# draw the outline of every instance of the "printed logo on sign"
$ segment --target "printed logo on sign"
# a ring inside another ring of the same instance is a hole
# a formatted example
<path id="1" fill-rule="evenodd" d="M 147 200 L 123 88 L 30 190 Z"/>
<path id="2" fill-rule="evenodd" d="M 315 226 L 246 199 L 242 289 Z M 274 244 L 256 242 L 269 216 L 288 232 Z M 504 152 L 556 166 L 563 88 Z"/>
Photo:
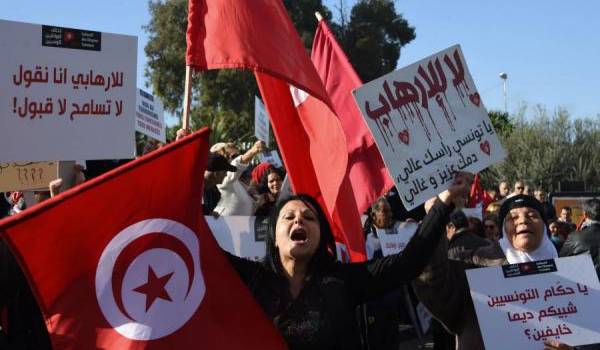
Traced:
<path id="1" fill-rule="evenodd" d="M 65 48 L 86 50 L 97 51 L 101 51 L 101 38 L 102 36 L 100 32 L 82 30 L 50 26 L 42 25 L 42 46 Z"/>
<path id="2" fill-rule="evenodd" d="M 135 340 L 150 340 L 164 337 L 180 329 L 192 316 L 202 302 L 206 289 L 200 265 L 199 239 L 194 232 L 181 223 L 166 219 L 148 219 L 136 223 L 119 232 L 105 248 L 100 258 L 96 273 L 96 295 L 101 311 L 111 326 L 124 337 Z"/>
<path id="3" fill-rule="evenodd" d="M 543 260 L 532 262 L 521 263 L 506 265 L 502 266 L 503 273 L 505 278 L 515 277 L 528 275 L 545 273 L 552 272 L 556 272 L 557 268 L 554 260 L 550 259 L 548 260 Z"/>

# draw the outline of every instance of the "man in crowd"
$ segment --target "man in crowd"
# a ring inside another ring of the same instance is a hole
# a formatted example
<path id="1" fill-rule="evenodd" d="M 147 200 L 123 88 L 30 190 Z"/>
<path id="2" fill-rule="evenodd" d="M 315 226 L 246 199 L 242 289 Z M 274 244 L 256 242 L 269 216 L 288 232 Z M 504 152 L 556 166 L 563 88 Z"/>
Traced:
<path id="1" fill-rule="evenodd" d="M 591 257 L 598 276 L 600 279 L 600 199 L 591 199 L 583 203 L 583 209 L 585 220 L 584 224 L 585 228 L 580 231 L 571 233 L 563 245 L 560 254 L 561 257 L 566 256 L 570 256 L 589 253 Z"/>
<path id="2" fill-rule="evenodd" d="M 545 190 L 541 187 L 539 187 L 534 190 L 534 196 L 542 205 L 543 213 L 547 220 L 551 220 L 556 219 L 556 214 L 554 206 L 551 203 L 547 201 L 546 196 Z"/>
<path id="3" fill-rule="evenodd" d="M 568 206 L 566 206 L 561 209 L 560 216 L 557 220 L 561 222 L 565 225 L 567 233 L 571 234 L 570 233 L 576 230 L 576 226 L 574 222 L 573 224 L 572 217 L 572 208 Z"/>
<path id="4" fill-rule="evenodd" d="M 524 194 L 525 190 L 525 185 L 524 181 L 520 180 L 519 180 L 515 182 L 514 186 L 513 191 L 508 197 L 512 197 L 517 195 Z"/>
<path id="5" fill-rule="evenodd" d="M 500 200 L 504 199 L 509 195 L 510 189 L 510 184 L 506 181 L 502 181 L 499 185 L 498 200 Z"/>
<path id="6" fill-rule="evenodd" d="M 446 230 L 448 241 L 448 259 L 467 262 L 473 251 L 477 248 L 489 245 L 490 242 L 473 233 L 469 227 L 469 220 L 462 210 L 456 208 L 450 215 L 449 222 L 446 226 Z"/>

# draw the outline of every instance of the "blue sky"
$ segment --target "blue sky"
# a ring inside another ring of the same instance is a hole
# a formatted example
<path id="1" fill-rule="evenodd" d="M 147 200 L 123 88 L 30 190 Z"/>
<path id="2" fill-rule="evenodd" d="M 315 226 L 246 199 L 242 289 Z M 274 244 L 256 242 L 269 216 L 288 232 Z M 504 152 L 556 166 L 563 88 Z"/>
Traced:
<path id="1" fill-rule="evenodd" d="M 396 2 L 396 9 L 416 28 L 417 38 L 403 48 L 398 67 L 404 66 L 457 43 L 461 45 L 474 80 L 488 109 L 504 109 L 502 82 L 498 75 L 501 71 L 508 73 L 508 110 L 513 113 L 523 102 L 529 105 L 541 104 L 552 110 L 560 105 L 567 108 L 577 117 L 600 115 L 600 21 L 594 18 L 600 11 L 600 2 L 577 0 L 518 1 L 514 0 L 494 1 L 441 1 L 403 0 Z M 50 3 L 30 0 L 0 0 L 0 19 L 55 25 L 138 36 L 138 86 L 144 86 L 143 70 L 145 63 L 143 48 L 148 39 L 142 28 L 149 20 L 147 0 L 114 0 L 92 1 L 58 0 Z M 325 4 L 339 4 L 338 0 L 326 0 Z M 346 0 L 348 9 L 353 1 Z"/>

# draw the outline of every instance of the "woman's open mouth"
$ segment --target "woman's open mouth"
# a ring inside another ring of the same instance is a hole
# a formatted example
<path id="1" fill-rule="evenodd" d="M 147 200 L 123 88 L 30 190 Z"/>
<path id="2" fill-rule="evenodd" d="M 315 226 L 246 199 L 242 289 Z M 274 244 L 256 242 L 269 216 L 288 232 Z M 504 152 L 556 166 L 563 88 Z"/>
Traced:
<path id="1" fill-rule="evenodd" d="M 293 230 L 290 238 L 294 243 L 299 244 L 303 244 L 307 242 L 307 232 L 302 228 L 298 228 L 294 230 Z"/>

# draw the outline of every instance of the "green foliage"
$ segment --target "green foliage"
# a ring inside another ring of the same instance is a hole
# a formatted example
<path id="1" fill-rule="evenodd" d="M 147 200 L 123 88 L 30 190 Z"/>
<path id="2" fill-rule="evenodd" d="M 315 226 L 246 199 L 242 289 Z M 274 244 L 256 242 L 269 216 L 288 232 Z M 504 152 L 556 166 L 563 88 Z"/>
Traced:
<path id="1" fill-rule="evenodd" d="M 600 117 L 581 119 L 572 118 L 567 110 L 561 108 L 551 115 L 542 107 L 538 106 L 535 110 L 534 117 L 529 121 L 525 119 L 523 114 L 515 118 L 512 132 L 508 134 L 500 134 L 508 155 L 504 162 L 489 169 L 484 176 L 487 183 L 497 183 L 503 180 L 512 182 L 522 178 L 532 186 L 542 186 L 548 190 L 556 190 L 559 181 L 584 181 L 589 191 L 600 189 L 600 170 L 598 166 L 600 162 Z"/>
<path id="2" fill-rule="evenodd" d="M 149 1 L 150 22 L 143 28 L 149 33 L 149 40 L 145 48 L 148 63 L 144 74 L 149 78 L 155 94 L 160 97 L 166 110 L 172 113 L 180 112 L 184 91 L 185 63 L 187 16 L 187 0 L 171 0 L 166 2 L 154 1 Z"/>
<path id="3" fill-rule="evenodd" d="M 331 19 L 331 14 L 328 8 L 322 4 L 322 0 L 282 0 L 294 25 L 300 36 L 305 47 L 310 50 L 314 38 L 314 34 L 316 30 L 317 22 L 315 12 L 320 12 L 325 19 Z"/>
<path id="4" fill-rule="evenodd" d="M 400 55 L 400 48 L 416 38 L 414 27 L 410 27 L 402 15 L 396 13 L 393 0 L 363 0 L 356 3 L 351 12 L 350 20 L 347 26 L 341 30 L 338 37 L 343 38 L 342 44 L 353 66 L 363 81 L 368 82 L 395 69 Z"/>
<path id="5" fill-rule="evenodd" d="M 212 128 L 211 141 L 230 141 L 243 142 L 250 141 L 253 137 L 254 96 L 259 94 L 252 72 L 236 70 L 220 70 L 198 73 L 193 80 L 193 93 L 191 112 L 191 126 L 194 130 L 206 125 Z M 350 21 L 344 27 L 330 23 L 339 34 L 338 38 L 344 38 L 341 42 L 359 75 L 366 81 L 386 73 L 394 69 L 400 53 L 400 47 L 414 38 L 414 31 L 400 15 L 396 14 L 393 2 L 389 0 L 364 0 L 357 3 L 352 10 Z M 145 72 L 151 83 L 154 94 L 160 97 L 164 104 L 165 110 L 181 118 L 184 89 L 187 12 L 187 0 L 150 0 L 149 5 L 151 20 L 144 28 L 149 33 L 149 41 L 144 50 L 149 60 Z M 306 47 L 310 49 L 317 23 L 314 13 L 318 11 L 327 19 L 331 19 L 331 12 L 322 4 L 322 0 L 283 0 L 284 4 Z M 167 129 L 167 138 L 173 140 L 177 127 Z"/>
<path id="6" fill-rule="evenodd" d="M 191 129 L 196 130 L 207 125 L 211 130 L 211 142 L 222 141 L 248 141 L 253 134 L 254 96 L 259 93 L 252 73 L 240 70 L 219 70 L 196 74 L 193 80 L 193 91 L 191 111 Z M 151 21 L 144 29 L 149 33 L 149 41 L 145 49 L 149 61 L 145 73 L 150 79 L 154 88 L 154 93 L 160 97 L 167 111 L 181 117 L 184 88 L 187 15 L 187 0 L 171 0 L 169 1 L 153 1 L 149 2 Z M 177 127 L 167 131 L 168 140 L 174 138 Z"/>
<path id="7" fill-rule="evenodd" d="M 514 125 L 511 122 L 508 113 L 493 110 L 488 112 L 488 116 L 490 119 L 496 132 L 502 137 L 507 137 L 511 134 L 514 129 Z"/>

